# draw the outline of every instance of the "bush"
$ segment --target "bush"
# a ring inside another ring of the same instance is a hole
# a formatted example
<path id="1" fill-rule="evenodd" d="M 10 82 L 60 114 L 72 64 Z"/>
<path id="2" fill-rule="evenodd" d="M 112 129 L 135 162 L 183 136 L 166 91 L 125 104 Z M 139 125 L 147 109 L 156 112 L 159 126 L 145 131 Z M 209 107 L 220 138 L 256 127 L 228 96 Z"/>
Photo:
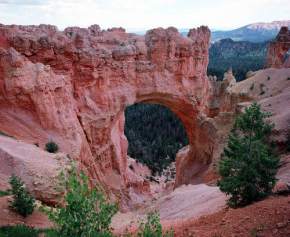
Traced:
<path id="1" fill-rule="evenodd" d="M 54 142 L 53 141 L 49 141 L 51 142 L 46 143 L 46 151 L 48 151 L 50 153 L 56 153 L 59 149 L 58 145 Z"/>
<path id="2" fill-rule="evenodd" d="M 236 119 L 234 127 L 229 137 L 228 145 L 225 149 L 219 164 L 219 173 L 222 179 L 217 183 L 223 193 L 224 192 L 230 196 L 229 205 L 233 207 L 242 206 L 249 204 L 254 201 L 259 200 L 270 194 L 276 180 L 275 177 L 277 171 L 279 160 L 274 154 L 273 149 L 269 141 L 269 136 L 274 126 L 264 120 L 270 115 L 263 112 L 258 104 L 254 103 L 242 114 Z"/>
<path id="3" fill-rule="evenodd" d="M 0 227 L 0 237 L 38 237 L 38 231 L 32 228 L 22 225 L 18 225 L 14 226 Z"/>
<path id="4" fill-rule="evenodd" d="M 88 178 L 82 173 L 78 174 L 74 168 L 67 180 L 64 180 L 66 185 L 67 192 L 65 196 L 66 206 L 49 212 L 49 218 L 57 224 L 57 231 L 60 236 L 65 237 L 77 236 L 82 237 L 96 237 L 94 236 L 107 237 L 112 236 L 110 229 L 111 218 L 117 211 L 116 205 L 108 204 L 105 200 L 101 192 L 94 189 L 89 189 Z"/>
<path id="5" fill-rule="evenodd" d="M 138 237 L 173 237 L 174 235 L 174 234 L 173 230 L 165 233 L 163 236 L 162 231 L 162 226 L 160 222 L 160 218 L 158 214 L 153 212 L 154 213 L 149 213 L 148 217 L 147 215 L 147 219 L 146 223 L 141 223 L 140 227 L 139 225 Z"/>
<path id="6" fill-rule="evenodd" d="M 5 196 L 7 196 L 11 194 L 9 190 L 4 190 L 6 191 L 0 190 L 0 197 Z"/>
<path id="7" fill-rule="evenodd" d="M 20 178 L 14 175 L 12 177 L 11 175 L 9 182 L 11 186 L 11 191 L 13 196 L 13 200 L 11 203 L 11 207 L 18 213 L 24 217 L 28 216 L 29 215 L 33 212 L 35 204 L 35 200 L 29 193 L 25 187 L 24 183 L 22 182 Z"/>

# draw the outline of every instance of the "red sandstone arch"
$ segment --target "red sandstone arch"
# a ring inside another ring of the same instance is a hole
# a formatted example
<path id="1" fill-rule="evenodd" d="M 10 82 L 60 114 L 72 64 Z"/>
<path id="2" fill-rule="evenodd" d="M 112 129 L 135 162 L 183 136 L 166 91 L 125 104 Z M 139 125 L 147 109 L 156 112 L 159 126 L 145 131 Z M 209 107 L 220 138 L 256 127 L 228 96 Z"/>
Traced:
<path id="1" fill-rule="evenodd" d="M 190 145 L 178 153 L 176 186 L 184 183 L 199 182 L 212 178 L 213 162 L 219 155 L 227 132 L 232 122 L 231 101 L 224 96 L 221 100 L 215 96 L 226 92 L 220 88 L 215 88 L 206 75 L 210 32 L 206 26 L 190 30 L 187 37 L 182 37 L 174 27 L 164 29 L 160 28 L 148 31 L 144 37 L 126 33 L 123 29 L 112 29 L 104 32 L 97 25 L 87 28 L 68 28 L 61 32 L 53 26 L 42 25 L 38 26 L 0 26 L 0 129 L 28 142 L 36 142 L 42 145 L 50 138 L 59 143 L 61 150 L 77 160 L 90 175 L 92 182 L 100 182 L 121 201 L 125 203 L 130 199 L 129 188 L 133 188 L 137 192 L 142 192 L 147 183 L 128 176 L 127 167 L 127 141 L 124 135 L 124 110 L 126 106 L 139 102 L 152 102 L 162 104 L 171 109 L 182 121 L 188 134 Z"/>

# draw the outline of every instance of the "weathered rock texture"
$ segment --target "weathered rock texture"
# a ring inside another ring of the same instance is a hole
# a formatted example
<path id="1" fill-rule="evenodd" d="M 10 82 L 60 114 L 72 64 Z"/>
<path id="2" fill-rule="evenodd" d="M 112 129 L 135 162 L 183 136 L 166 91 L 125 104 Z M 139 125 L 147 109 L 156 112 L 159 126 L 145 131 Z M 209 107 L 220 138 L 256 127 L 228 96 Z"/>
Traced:
<path id="1" fill-rule="evenodd" d="M 196 183 L 214 179 L 212 161 L 218 158 L 232 122 L 234 107 L 231 99 L 227 94 L 226 87 L 231 86 L 234 80 L 231 73 L 225 82 L 221 83 L 208 80 L 206 73 L 208 61 L 208 51 L 210 32 L 206 26 L 190 30 L 187 37 L 182 37 L 174 27 L 163 29 L 159 28 L 148 31 L 144 37 L 126 33 L 122 28 L 115 28 L 105 31 L 94 25 L 88 28 L 70 27 L 61 32 L 51 25 L 29 26 L 10 26 L 0 25 L 0 130 L 12 135 L 27 142 L 40 144 L 41 148 L 51 139 L 58 143 L 61 151 L 78 161 L 80 165 L 89 175 L 93 184 L 100 183 L 115 197 L 125 203 L 130 199 L 129 188 L 134 186 L 134 192 L 141 193 L 146 192 L 148 185 L 144 180 L 134 180 L 128 176 L 127 151 L 127 140 L 124 134 L 124 111 L 127 106 L 138 102 L 155 103 L 164 105 L 171 109 L 183 122 L 189 139 L 189 145 L 178 154 L 176 186 L 186 183 Z"/>
<path id="2" fill-rule="evenodd" d="M 288 27 L 282 27 L 280 31 L 275 40 L 271 42 L 268 48 L 267 57 L 267 67 L 280 68 L 290 68 L 290 52 L 289 54 L 290 46 L 290 30 L 288 30 Z"/>
<path id="3" fill-rule="evenodd" d="M 32 195 L 37 199 L 49 204 L 53 205 L 61 202 L 64 190 L 61 186 L 60 174 L 66 170 L 67 170 L 69 164 L 68 159 L 65 154 L 57 153 L 59 154 L 52 154 L 44 151 L 33 145 L 29 144 L 1 135 L 0 136 L 0 173 L 1 175 L 0 190 L 5 190 L 11 187 L 7 185 L 11 175 L 15 175 L 21 178 Z"/>

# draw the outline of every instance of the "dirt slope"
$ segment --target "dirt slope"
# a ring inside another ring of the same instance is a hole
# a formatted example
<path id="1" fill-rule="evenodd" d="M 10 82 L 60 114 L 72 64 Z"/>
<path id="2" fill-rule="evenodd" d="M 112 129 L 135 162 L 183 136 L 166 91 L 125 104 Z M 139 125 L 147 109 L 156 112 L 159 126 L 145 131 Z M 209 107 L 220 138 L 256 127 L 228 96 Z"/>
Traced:
<path id="1" fill-rule="evenodd" d="M 258 202 L 246 207 L 238 209 L 234 209 L 226 208 L 214 214 L 202 217 L 197 220 L 188 221 L 187 223 L 180 223 L 175 226 L 175 236 L 184 237 L 194 236 L 199 237 L 253 237 L 257 236 L 262 237 L 290 237 L 290 196 L 278 196 L 274 197 L 271 197 L 265 200 Z"/>

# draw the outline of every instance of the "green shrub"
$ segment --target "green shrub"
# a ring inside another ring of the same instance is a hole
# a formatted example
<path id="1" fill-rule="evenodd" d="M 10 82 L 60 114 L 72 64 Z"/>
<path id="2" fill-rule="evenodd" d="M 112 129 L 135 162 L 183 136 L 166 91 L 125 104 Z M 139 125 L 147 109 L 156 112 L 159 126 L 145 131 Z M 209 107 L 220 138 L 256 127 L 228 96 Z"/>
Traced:
<path id="1" fill-rule="evenodd" d="M 98 190 L 89 188 L 88 179 L 83 173 L 77 174 L 76 169 L 73 169 L 67 180 L 64 180 L 66 185 L 67 192 L 65 198 L 66 206 L 49 212 L 49 218 L 57 224 L 57 229 L 56 229 L 60 236 L 65 237 L 70 237 L 74 236 L 83 237 L 93 237 L 98 236 L 107 237 L 112 236 L 110 228 L 111 219 L 117 211 L 116 205 L 110 204 L 107 203 L 102 193 Z"/>
<path id="2" fill-rule="evenodd" d="M 22 225 L 18 225 L 14 226 L 0 227 L 0 237 L 38 237 L 38 231 L 32 228 Z"/>
<path id="3" fill-rule="evenodd" d="M 53 141 L 49 141 L 51 142 L 46 143 L 46 148 L 45 146 L 46 150 L 47 151 L 50 153 L 56 153 L 59 149 L 58 145 L 54 142 Z"/>
<path id="4" fill-rule="evenodd" d="M 43 236 L 48 237 L 63 237 L 58 234 L 57 230 L 53 229 L 45 229 L 47 230 L 43 230 L 39 232 L 43 233 Z"/>
<path id="5" fill-rule="evenodd" d="M 22 182 L 20 178 L 14 175 L 13 174 L 10 178 L 9 182 L 11 186 L 11 191 L 13 196 L 13 200 L 11 203 L 11 207 L 18 213 L 24 217 L 25 217 L 29 215 L 33 212 L 35 204 L 35 200 L 29 193 L 25 187 L 24 183 Z"/>
<path id="6" fill-rule="evenodd" d="M 258 104 L 254 103 L 242 114 L 236 119 L 234 127 L 229 137 L 228 144 L 220 161 L 219 166 L 219 173 L 222 179 L 217 183 L 221 190 L 230 196 L 229 205 L 233 207 L 242 206 L 249 204 L 254 201 L 259 200 L 270 194 L 276 180 L 275 175 L 277 171 L 279 160 L 274 154 L 273 148 L 269 141 L 269 136 L 274 126 L 264 120 L 270 115 L 263 112 Z"/>
<path id="7" fill-rule="evenodd" d="M 153 212 L 148 214 L 146 223 L 141 223 L 140 227 L 139 225 L 139 230 L 137 236 L 140 237 L 173 237 L 174 235 L 174 234 L 173 230 L 165 233 L 164 235 L 162 232 L 162 226 L 160 222 L 160 218 L 158 213 Z"/>
<path id="8" fill-rule="evenodd" d="M 5 196 L 7 196 L 11 194 L 9 190 L 4 190 L 6 191 L 0 190 L 0 197 Z"/>

